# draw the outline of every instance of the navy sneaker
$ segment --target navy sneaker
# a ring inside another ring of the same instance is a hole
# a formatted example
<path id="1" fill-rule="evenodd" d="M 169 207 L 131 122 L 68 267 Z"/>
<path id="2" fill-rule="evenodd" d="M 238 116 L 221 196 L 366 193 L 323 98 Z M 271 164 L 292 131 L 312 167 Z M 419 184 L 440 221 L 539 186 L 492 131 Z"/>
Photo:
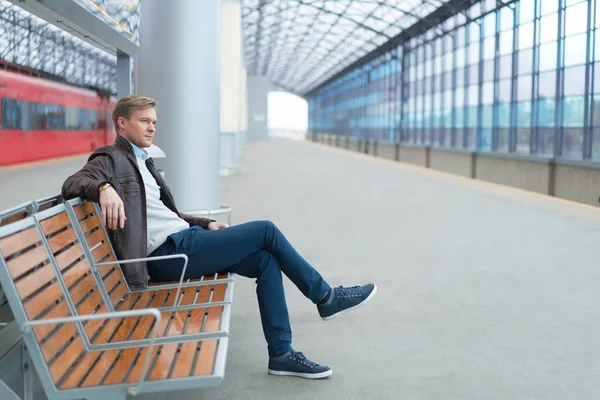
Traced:
<path id="1" fill-rule="evenodd" d="M 326 320 L 330 320 L 344 313 L 365 305 L 370 301 L 377 291 L 377 287 L 374 283 L 361 286 L 345 287 L 340 286 L 333 288 L 330 297 L 325 304 L 317 304 L 318 311 L 322 319 Z"/>
<path id="2" fill-rule="evenodd" d="M 318 379 L 330 376 L 332 372 L 331 368 L 313 362 L 309 360 L 300 352 L 291 351 L 282 356 L 269 358 L 268 373 L 272 375 L 287 376 L 296 376 L 311 379 Z"/>

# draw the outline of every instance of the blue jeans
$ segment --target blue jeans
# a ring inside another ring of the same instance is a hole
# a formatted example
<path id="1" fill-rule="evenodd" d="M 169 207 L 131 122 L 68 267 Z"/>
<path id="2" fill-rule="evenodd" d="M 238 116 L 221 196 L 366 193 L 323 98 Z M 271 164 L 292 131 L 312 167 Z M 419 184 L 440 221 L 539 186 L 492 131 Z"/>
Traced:
<path id="1" fill-rule="evenodd" d="M 292 349 L 291 344 L 292 337 L 281 272 L 285 274 L 298 288 L 303 294 L 315 304 L 322 300 L 330 288 L 319 273 L 305 260 L 301 257 L 275 225 L 268 221 L 255 221 L 223 229 L 211 231 L 195 226 L 172 235 L 157 249 L 150 256 L 158 256 L 176 254 L 186 254 L 189 260 L 185 278 L 190 279 L 221 272 L 232 272 L 245 277 L 256 278 L 258 301 L 263 329 L 270 356 L 282 354 Z M 148 273 L 154 281 L 174 281 L 179 280 L 183 266 L 181 260 L 152 261 L 148 263 Z"/>

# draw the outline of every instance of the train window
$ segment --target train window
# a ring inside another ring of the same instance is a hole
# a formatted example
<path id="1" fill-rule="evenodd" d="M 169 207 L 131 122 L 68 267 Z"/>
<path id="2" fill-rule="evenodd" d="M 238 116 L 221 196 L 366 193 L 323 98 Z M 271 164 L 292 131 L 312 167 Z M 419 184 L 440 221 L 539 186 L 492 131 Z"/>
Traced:
<path id="1" fill-rule="evenodd" d="M 28 112 L 27 103 L 19 100 L 3 98 L 1 103 L 2 109 L 2 128 L 7 129 L 16 129 L 23 130 L 25 124 L 26 126 Z"/>
<path id="2" fill-rule="evenodd" d="M 1 102 L 2 114 L 2 128 L 8 129 L 29 130 L 95 130 L 99 129 L 98 117 L 96 110 L 83 109 L 71 107 L 66 107 L 52 104 L 36 103 L 13 99 L 3 98 Z"/>

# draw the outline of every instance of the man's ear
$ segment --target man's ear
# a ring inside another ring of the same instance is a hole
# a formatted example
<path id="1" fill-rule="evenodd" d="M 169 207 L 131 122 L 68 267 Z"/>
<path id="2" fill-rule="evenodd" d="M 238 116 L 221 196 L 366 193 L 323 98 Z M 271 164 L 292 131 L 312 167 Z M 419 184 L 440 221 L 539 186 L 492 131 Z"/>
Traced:
<path id="1" fill-rule="evenodd" d="M 124 129 L 125 118 L 121 116 L 122 117 L 119 117 L 117 121 L 118 127 Z"/>

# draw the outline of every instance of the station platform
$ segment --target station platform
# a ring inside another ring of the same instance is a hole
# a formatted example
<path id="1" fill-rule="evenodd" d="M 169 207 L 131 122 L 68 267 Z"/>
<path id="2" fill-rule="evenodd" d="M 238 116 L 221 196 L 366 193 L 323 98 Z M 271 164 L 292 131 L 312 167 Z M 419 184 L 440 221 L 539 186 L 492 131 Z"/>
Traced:
<path id="1" fill-rule="evenodd" d="M 546 399 L 600 399 L 600 335 L 600 272 L 596 247 L 600 240 L 600 210 L 590 206 L 303 141 L 274 139 L 248 142 L 239 162 L 241 174 L 221 179 L 221 202 L 233 206 L 232 224 L 261 219 L 273 220 L 295 247 L 333 285 L 351 285 L 374 282 L 380 290 L 368 306 L 327 322 L 320 320 L 315 307 L 285 279 L 295 348 L 312 360 L 333 367 L 333 376 L 323 381 L 267 376 L 267 357 L 253 281 L 240 277 L 236 282 L 225 382 L 218 388 L 137 396 L 141 400 L 242 399 Z M 0 169 L 0 209 L 34 198 L 57 193 L 64 178 L 83 165 L 86 157 L 75 157 L 41 164 Z"/>

